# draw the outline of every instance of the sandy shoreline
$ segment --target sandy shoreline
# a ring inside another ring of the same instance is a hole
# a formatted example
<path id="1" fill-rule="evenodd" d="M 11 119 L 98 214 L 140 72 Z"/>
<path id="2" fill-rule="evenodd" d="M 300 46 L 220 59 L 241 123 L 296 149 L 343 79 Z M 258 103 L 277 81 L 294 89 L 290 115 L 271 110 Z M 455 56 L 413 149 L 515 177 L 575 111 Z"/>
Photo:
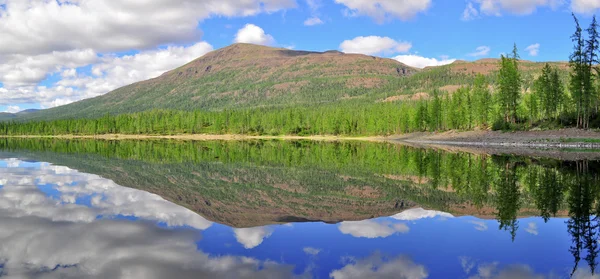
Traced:
<path id="1" fill-rule="evenodd" d="M 600 148 L 600 132 L 589 130 L 567 129 L 559 130 L 505 132 L 491 131 L 472 131 L 462 132 L 452 131 L 440 133 L 416 133 L 388 136 L 359 136 L 353 137 L 326 135 L 304 136 L 260 136 L 229 134 L 220 135 L 206 134 L 155 135 L 106 134 L 102 135 L 65 135 L 43 136 L 34 135 L 18 136 L 0 136 L 6 138 L 40 138 L 118 140 L 155 140 L 162 139 L 199 141 L 222 140 L 303 140 L 326 141 L 358 141 L 404 143 L 428 145 L 442 145 L 505 148 L 546 148 L 565 149 L 572 148 L 587 149 Z"/>
<path id="2" fill-rule="evenodd" d="M 35 138 L 58 139 L 87 139 L 110 140 L 158 140 L 163 139 L 180 140 L 203 141 L 221 140 L 225 141 L 248 140 L 303 140 L 326 141 L 359 141 L 382 142 L 388 140 L 384 137 L 352 137 L 330 136 L 261 136 L 239 135 L 230 134 L 220 135 L 201 134 L 165 135 L 138 135 L 116 134 L 107 134 L 103 135 L 65 135 L 43 136 L 34 135 L 18 136 L 0 136 L 0 138 Z"/>

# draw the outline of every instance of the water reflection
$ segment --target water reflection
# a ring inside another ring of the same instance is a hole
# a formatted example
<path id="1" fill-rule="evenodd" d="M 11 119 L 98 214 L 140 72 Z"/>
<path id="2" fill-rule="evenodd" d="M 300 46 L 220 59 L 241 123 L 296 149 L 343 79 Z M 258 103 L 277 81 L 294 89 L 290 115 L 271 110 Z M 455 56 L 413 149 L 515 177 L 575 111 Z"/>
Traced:
<path id="1" fill-rule="evenodd" d="M 0 162 L 1 185 L 0 198 L 0 274 L 9 277 L 46 278 L 170 278 L 283 278 L 293 276 L 293 266 L 263 261 L 243 256 L 210 256 L 197 249 L 197 243 L 201 237 L 199 231 L 208 229 L 212 223 L 191 211 L 164 200 L 156 195 L 119 186 L 113 182 L 95 175 L 82 173 L 68 168 L 41 163 L 30 163 L 11 159 Z"/>
<path id="2" fill-rule="evenodd" d="M 460 153 L 363 143 L 340 144 L 271 142 L 241 143 L 97 142 L 89 141 L 25 142 L 0 143 L 0 148 L 11 152 L 0 156 L 22 158 L 0 160 L 0 263 L 3 275 L 26 274 L 30 277 L 109 277 L 158 278 L 175 275 L 179 277 L 280 278 L 299 277 L 322 278 L 596 278 L 598 250 L 600 198 L 599 163 L 595 161 L 564 161 L 549 159 Z"/>

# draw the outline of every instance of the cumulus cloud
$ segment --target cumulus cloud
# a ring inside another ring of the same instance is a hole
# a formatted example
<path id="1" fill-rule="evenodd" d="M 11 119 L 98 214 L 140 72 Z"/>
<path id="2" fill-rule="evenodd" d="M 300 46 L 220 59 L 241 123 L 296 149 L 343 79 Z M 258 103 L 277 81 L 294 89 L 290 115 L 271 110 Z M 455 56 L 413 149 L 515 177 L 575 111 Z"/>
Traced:
<path id="1" fill-rule="evenodd" d="M 247 43 L 261 45 L 267 45 L 267 46 L 275 44 L 275 39 L 270 35 L 265 33 L 265 31 L 260 27 L 253 24 L 247 24 L 237 32 L 234 42 L 239 43 Z"/>
<path id="2" fill-rule="evenodd" d="M 525 51 L 527 51 L 530 56 L 537 56 L 539 52 L 540 46 L 540 44 L 538 43 L 531 45 L 526 48 Z"/>
<path id="3" fill-rule="evenodd" d="M 463 19 L 468 20 L 475 18 L 479 15 L 500 16 L 504 13 L 507 13 L 517 15 L 526 15 L 531 14 L 539 8 L 548 7 L 552 9 L 556 9 L 564 4 L 564 0 L 521 0 L 517 1 L 513 0 L 474 0 L 469 2 L 463 13 Z M 479 7 L 478 11 L 475 6 Z"/>
<path id="4" fill-rule="evenodd" d="M 67 68 L 74 68 L 88 65 L 98 60 L 97 54 L 91 49 L 85 49 L 87 50 L 55 51 L 47 54 L 35 55 L 34 56 L 18 54 L 5 56 L 3 63 L 0 64 L 0 81 L 6 87 L 29 86 L 34 85 L 45 79 L 48 73 L 58 72 Z"/>
<path id="5" fill-rule="evenodd" d="M 374 220 L 366 220 L 362 221 L 350 221 L 342 222 L 337 228 L 344 234 L 348 234 L 360 238 L 384 238 L 392 235 L 396 233 L 408 233 L 410 229 L 406 224 L 400 223 L 378 222 Z"/>
<path id="6" fill-rule="evenodd" d="M 134 49 L 146 49 L 165 44 L 178 43 L 187 43 L 199 40 L 201 34 L 197 27 L 199 22 L 213 16 L 250 16 L 265 12 L 268 13 L 296 7 L 296 0 L 249 0 L 245 1 L 227 0 L 213 0 L 197 1 L 175 0 L 129 1 L 106 1 L 84 0 L 71 1 L 7 0 L 0 12 L 0 35 L 3 39 L 0 43 L 0 54 L 46 54 L 55 51 L 67 51 L 77 49 L 93 49 L 98 52 L 110 52 Z"/>
<path id="7" fill-rule="evenodd" d="M 252 249 L 260 245 L 266 238 L 270 237 L 273 231 L 271 227 L 265 226 L 262 227 L 233 229 L 237 241 L 241 244 L 247 249 Z"/>
<path id="8" fill-rule="evenodd" d="M 410 20 L 418 14 L 426 11 L 431 7 L 432 1 L 430 0 L 335 0 L 336 3 L 344 5 L 347 7 L 346 14 L 350 16 L 363 15 L 371 17 L 376 21 L 380 23 L 396 18 L 402 20 Z"/>
<path id="9" fill-rule="evenodd" d="M 370 36 L 365 37 L 360 36 L 350 40 L 346 40 L 340 44 L 340 50 L 346 53 L 354 53 L 370 55 L 385 54 L 390 54 L 409 51 L 412 47 L 412 44 L 408 42 L 403 42 L 397 41 L 388 37 Z"/>
<path id="10" fill-rule="evenodd" d="M 543 8 L 545 7 L 554 10 L 563 5 L 565 0 L 521 0 L 517 1 L 511 0 L 473 0 L 467 3 L 467 6 L 463 12 L 462 19 L 465 20 L 470 20 L 476 18 L 480 15 L 497 16 L 501 16 L 505 13 L 517 15 L 528 15 L 534 13 L 539 8 Z"/>
<path id="11" fill-rule="evenodd" d="M 415 208 L 413 209 L 409 209 L 397 214 L 390 217 L 397 220 L 409 221 L 413 221 L 422 219 L 439 217 L 444 218 L 453 218 L 455 217 L 451 214 L 439 211 L 430 210 L 426 210 L 422 208 Z"/>
<path id="12" fill-rule="evenodd" d="M 599 8 L 600 10 L 600 1 L 596 0 L 572 0 L 571 3 L 571 8 L 573 12 L 580 13 L 590 15 L 595 13 Z"/>
<path id="13" fill-rule="evenodd" d="M 304 21 L 304 25 L 306 26 L 310 26 L 319 25 L 325 23 L 318 17 L 311 17 Z"/>
<path id="14" fill-rule="evenodd" d="M 390 259 L 384 257 L 377 253 L 367 258 L 358 260 L 350 259 L 344 267 L 338 270 L 335 270 L 330 273 L 330 277 L 334 279 L 385 278 L 416 279 L 423 279 L 428 277 L 428 272 L 424 265 L 417 264 L 411 259 L 405 256 L 401 256 L 396 258 Z"/>
<path id="15" fill-rule="evenodd" d="M 8 106 L 4 112 L 9 113 L 16 113 L 22 110 L 21 109 L 19 106 Z"/>
<path id="16" fill-rule="evenodd" d="M 270 261 L 261 261 L 253 258 L 234 256 L 212 256 L 196 249 L 199 238 L 198 234 L 191 230 L 171 230 L 158 227 L 152 223 L 109 220 L 97 220 L 91 223 L 57 222 L 33 216 L 15 217 L 5 217 L 0 211 L 0 257 L 3 261 L 3 273 L 18 278 L 179 278 L 295 278 L 293 266 L 280 264 Z"/>
<path id="17" fill-rule="evenodd" d="M 31 103 L 38 102 L 44 107 L 53 107 L 66 104 L 83 99 L 101 95 L 128 84 L 156 77 L 167 71 L 189 62 L 213 50 L 212 46 L 205 42 L 200 42 L 187 47 L 170 46 L 165 49 L 144 51 L 136 54 L 119 57 L 114 55 L 106 55 L 102 57 L 95 57 L 97 63 L 92 66 L 92 74 L 79 74 L 72 69 L 78 65 L 68 64 L 64 66 L 70 68 L 62 72 L 62 79 L 50 87 L 40 86 L 11 87 L 2 88 L 7 94 L 0 93 L 0 104 L 23 103 Z"/>
<path id="18" fill-rule="evenodd" d="M 491 50 L 492 49 L 488 46 L 480 46 L 476 48 L 475 52 L 467 54 L 469 55 L 467 56 L 477 57 L 481 56 L 485 56 L 488 55 Z"/>
<path id="19" fill-rule="evenodd" d="M 99 176 L 79 172 L 65 167 L 43 164 L 39 168 L 23 167 L 19 160 L 2 160 L 14 168 L 0 169 L 0 176 L 4 179 L 3 187 L 0 193 L 0 212 L 9 217 L 33 216 L 54 221 L 63 221 L 88 223 L 95 221 L 100 216 L 108 218 L 116 216 L 130 216 L 157 222 L 162 222 L 170 226 L 185 226 L 202 230 L 207 229 L 212 223 L 188 209 L 179 206 L 165 200 L 159 196 L 146 192 L 121 186 Z M 57 192 L 56 196 L 49 196 L 40 190 L 40 186 L 50 187 Z M 79 198 L 89 198 L 91 202 L 88 206 L 75 203 Z"/>
<path id="20" fill-rule="evenodd" d="M 456 61 L 456 59 L 441 59 L 439 60 L 435 58 L 429 58 L 410 54 L 412 55 L 400 55 L 393 58 L 394 59 L 409 66 L 417 68 L 423 68 L 433 66 L 440 66 L 450 64 Z"/>
<path id="21" fill-rule="evenodd" d="M 62 78 L 74 78 L 77 74 L 77 68 L 106 62 L 106 57 L 114 58 L 113 52 L 132 51 L 138 53 L 161 52 L 165 49 L 159 47 L 169 45 L 186 45 L 199 41 L 202 34 L 197 25 L 207 18 L 220 16 L 233 17 L 253 16 L 262 13 L 271 13 L 296 7 L 296 0 L 248 0 L 244 1 L 228 0 L 189 1 L 185 0 L 115 1 L 77 0 L 73 1 L 27 0 L 5 0 L 0 2 L 0 49 L 0 82 L 4 84 L 0 89 L 0 104 L 39 103 L 45 108 L 69 103 L 78 100 L 103 94 L 123 84 L 119 81 L 103 80 L 94 80 L 89 88 L 85 89 L 59 84 L 42 87 L 38 84 L 50 75 L 55 73 Z M 123 79 L 139 81 L 137 73 L 124 68 Z M 173 65 L 179 66 L 180 60 L 173 60 Z M 144 67 L 135 70 L 145 72 Z M 149 76 L 142 73 L 144 79 Z"/>

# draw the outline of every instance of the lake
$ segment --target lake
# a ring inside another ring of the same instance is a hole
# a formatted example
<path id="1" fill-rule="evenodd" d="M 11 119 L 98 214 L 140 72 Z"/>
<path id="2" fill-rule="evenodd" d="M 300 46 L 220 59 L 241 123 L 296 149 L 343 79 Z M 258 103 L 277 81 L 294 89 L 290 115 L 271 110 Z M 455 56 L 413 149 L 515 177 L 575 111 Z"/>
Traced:
<path id="1" fill-rule="evenodd" d="M 550 158 L 484 154 L 409 147 L 391 143 L 284 141 L 227 141 L 184 142 L 159 140 L 143 141 L 110 141 L 31 139 L 1 139 L 0 147 L 0 276 L 21 278 L 388 278 L 595 278 L 600 230 L 600 202 L 600 162 L 592 160 L 559 160 Z"/>

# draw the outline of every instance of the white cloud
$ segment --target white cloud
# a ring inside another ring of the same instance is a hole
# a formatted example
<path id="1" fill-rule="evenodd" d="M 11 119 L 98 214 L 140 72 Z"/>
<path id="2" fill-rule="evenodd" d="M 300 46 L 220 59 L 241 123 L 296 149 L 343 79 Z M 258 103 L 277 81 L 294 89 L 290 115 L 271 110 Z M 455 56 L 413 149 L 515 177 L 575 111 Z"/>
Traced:
<path id="1" fill-rule="evenodd" d="M 168 45 L 186 45 L 199 41 L 202 33 L 198 26 L 205 19 L 218 16 L 235 17 L 253 16 L 262 13 L 271 13 L 296 7 L 296 0 L 214 0 L 198 1 L 176 0 L 126 1 L 66 0 L 53 1 L 47 0 L 0 0 L 0 62 L 0 82 L 4 84 L 0 89 L 0 104 L 31 103 L 40 103 L 44 107 L 50 107 L 105 93 L 115 88 L 114 84 L 124 85 L 119 82 L 93 80 L 91 85 L 94 89 L 85 89 L 66 87 L 60 84 L 39 88 L 39 83 L 51 74 L 57 73 L 63 78 L 73 78 L 78 74 L 75 69 L 97 63 L 106 64 L 106 57 L 114 58 L 114 52 L 125 51 L 143 53 L 163 52 L 156 47 Z M 132 73 L 129 69 L 124 69 L 124 74 L 134 74 L 118 79 L 139 81 L 136 73 Z M 138 68 L 137 71 L 145 72 L 144 68 Z M 152 68 L 154 64 L 146 64 Z M 138 76 L 146 76 L 142 73 Z"/>
<path id="2" fill-rule="evenodd" d="M 55 222 L 51 220 L 32 216 L 7 217 L 0 213 L 0 256 L 2 260 L 4 274 L 12 278 L 151 278 L 294 278 L 293 266 L 246 257 L 234 256 L 214 256 L 197 250 L 198 233 L 191 230 L 171 230 L 162 228 L 147 222 L 134 222 L 111 220 L 96 220 L 90 223 L 64 222 Z"/>
<path id="3" fill-rule="evenodd" d="M 332 271 L 330 274 L 330 278 L 337 279 L 348 279 L 377 278 L 390 279 L 394 278 L 403 279 L 423 279 L 428 277 L 428 273 L 425 267 L 416 263 L 410 258 L 403 256 L 391 259 L 386 259 L 377 253 L 367 258 L 358 260 L 351 260 L 341 269 Z"/>
<path id="4" fill-rule="evenodd" d="M 483 263 L 478 265 L 476 274 L 468 278 L 471 279 L 512 279 L 517 278 L 530 279 L 534 279 L 555 278 L 555 276 L 545 276 L 541 274 L 537 274 L 530 266 L 526 265 L 522 265 L 516 264 L 507 266 L 501 269 L 499 267 L 499 263 L 494 262 L 492 263 Z"/>
<path id="5" fill-rule="evenodd" d="M 169 202 L 156 195 L 142 191 L 123 187 L 96 175 L 86 174 L 64 167 L 43 163 L 33 167 L 21 167 L 17 164 L 11 169 L 0 169 L 3 187 L 0 191 L 0 259 L 3 274 L 18 278 L 115 278 L 123 277 L 132 278 L 294 278 L 293 266 L 245 257 L 229 256 L 212 256 L 197 250 L 199 231 L 207 228 L 212 224 L 190 210 Z M 49 197 L 37 187 L 48 184 L 59 193 L 57 197 Z M 116 215 L 139 217 L 140 221 L 112 220 Z M 92 196 L 90 205 L 73 204 L 79 198 Z M 157 222 L 163 222 L 172 227 L 183 226 L 194 228 L 178 229 L 158 227 Z M 14 159 L 5 159 L 10 164 L 21 161 Z"/>
<path id="6" fill-rule="evenodd" d="M 107 1 L 85 0 L 70 1 L 26 0 L 4 0 L 5 8 L 0 11 L 0 35 L 3 39 L 0 43 L 0 54 L 46 54 L 55 51 L 68 51 L 78 49 L 92 49 L 98 52 L 107 52 L 153 48 L 159 45 L 178 43 L 187 43 L 199 40 L 201 33 L 198 29 L 198 22 L 213 16 L 249 16 L 297 7 L 295 0 L 209 0 L 199 1 L 177 0 L 127 1 Z"/>
<path id="7" fill-rule="evenodd" d="M 163 199 L 157 195 L 135 189 L 123 187 L 110 180 L 94 175 L 83 173 L 64 167 L 46 164 L 37 169 L 25 168 L 13 169 L 0 169 L 0 176 L 5 180 L 0 195 L 0 211 L 4 216 L 13 217 L 32 216 L 57 221 L 82 222 L 87 223 L 95 221 L 99 215 L 107 218 L 118 216 L 132 216 L 157 222 L 163 222 L 169 226 L 186 226 L 201 230 L 207 229 L 212 223 L 188 209 L 181 207 Z M 37 187 L 42 185 L 48 185 L 59 194 L 56 198 L 49 197 Z M 75 204 L 76 199 L 90 196 L 91 206 Z M 22 165 L 14 160 L 2 160 L 16 167 Z"/>
<path id="8" fill-rule="evenodd" d="M 270 35 L 265 33 L 263 29 L 253 24 L 247 24 L 237 32 L 234 42 L 239 43 L 247 43 L 261 45 L 273 45 L 275 42 L 274 38 Z"/>
<path id="9" fill-rule="evenodd" d="M 504 12 L 516 15 L 528 15 L 533 13 L 539 8 L 548 7 L 554 10 L 564 4 L 564 0 L 473 0 L 468 3 L 463 14 L 463 19 L 469 20 L 474 18 L 478 15 L 501 16 Z M 474 6 L 474 4 L 479 7 L 479 12 Z"/>
<path id="10" fill-rule="evenodd" d="M 483 221 L 470 221 L 468 222 L 475 225 L 475 229 L 479 231 L 487 231 L 488 229 L 488 225 Z"/>
<path id="11" fill-rule="evenodd" d="M 480 56 L 484 56 L 488 55 L 491 50 L 492 49 L 488 46 L 480 46 L 476 48 L 475 52 L 471 53 L 468 54 L 468 56 L 476 57 Z"/>
<path id="12" fill-rule="evenodd" d="M 91 48 L 86 50 L 56 51 L 47 54 L 35 55 L 24 55 L 20 54 L 10 55 L 5 55 L 3 63 L 0 64 L 0 80 L 7 88 L 22 86 L 32 86 L 45 79 L 48 73 L 58 72 L 66 68 L 74 68 L 88 65 L 98 60 L 97 54 Z"/>
<path id="13" fill-rule="evenodd" d="M 462 20 L 467 21 L 472 20 L 478 17 L 479 15 L 479 14 L 478 10 L 474 7 L 472 2 L 468 2 L 467 6 L 463 12 L 462 19 Z"/>
<path id="14" fill-rule="evenodd" d="M 313 26 L 317 25 L 324 24 L 324 22 L 321 18 L 319 11 L 322 5 L 322 0 L 306 0 L 308 6 L 310 10 L 311 17 L 305 20 L 304 23 L 305 26 Z"/>
<path id="15" fill-rule="evenodd" d="M 363 221 L 348 221 L 340 223 L 338 229 L 344 234 L 349 234 L 355 237 L 362 238 L 384 238 L 392 235 L 396 233 L 408 233 L 410 229 L 406 224 L 400 223 L 392 224 L 394 223 L 377 222 L 373 220 L 365 220 Z"/>
<path id="16" fill-rule="evenodd" d="M 409 209 L 397 214 L 390 217 L 398 220 L 409 221 L 413 221 L 422 219 L 439 217 L 444 218 L 454 218 L 454 216 L 448 213 L 443 212 L 439 211 L 430 210 L 426 210 L 422 208 L 415 208 L 413 209 Z"/>
<path id="17" fill-rule="evenodd" d="M 16 113 L 21 111 L 21 108 L 18 106 L 8 106 L 6 110 L 3 112 L 10 113 Z"/>
<path id="18" fill-rule="evenodd" d="M 101 95 L 128 84 L 156 77 L 167 71 L 189 62 L 205 54 L 214 48 L 206 42 L 200 42 L 188 47 L 171 46 L 160 50 L 143 51 L 136 54 L 119 57 L 112 55 L 106 55 L 97 59 L 97 63 L 92 66 L 92 75 L 86 75 L 73 73 L 72 69 L 75 65 L 71 64 L 65 65 L 67 73 L 62 73 L 62 79 L 51 87 L 30 86 L 10 88 L 4 88 L 8 94 L 0 94 L 0 104 L 23 103 L 32 103 L 39 102 L 44 107 L 52 107 L 66 104 L 83 99 Z"/>
<path id="19" fill-rule="evenodd" d="M 266 238 L 270 237 L 273 231 L 271 227 L 265 226 L 264 227 L 246 228 L 239 228 L 233 229 L 237 241 L 241 244 L 247 249 L 252 249 L 260 245 L 264 240 Z"/>
<path id="20" fill-rule="evenodd" d="M 431 66 L 438 66 L 445 65 L 453 63 L 457 59 L 449 59 L 447 58 L 439 60 L 435 58 L 428 58 L 416 55 L 400 55 L 393 58 L 394 59 L 409 66 L 417 68 L 423 68 Z"/>
<path id="21" fill-rule="evenodd" d="M 573 12 L 580 13 L 590 15 L 595 13 L 599 8 L 600 10 L 600 1 L 598 0 L 572 0 L 571 3 L 571 8 Z"/>
<path id="22" fill-rule="evenodd" d="M 430 0 L 335 0 L 336 3 L 345 5 L 347 8 L 346 14 L 351 15 L 364 15 L 372 17 L 376 21 L 380 23 L 396 18 L 402 20 L 410 20 L 418 14 L 424 12 L 430 8 L 432 1 Z"/>
<path id="23" fill-rule="evenodd" d="M 401 52 L 407 52 L 412 48 L 412 44 L 408 42 L 400 42 L 395 40 L 388 37 L 370 36 L 366 37 L 360 36 L 350 40 L 346 40 L 340 44 L 340 51 L 347 53 L 356 53 L 369 55 L 384 54 L 391 54 Z"/>
<path id="24" fill-rule="evenodd" d="M 536 223 L 532 222 L 531 222 L 527 224 L 529 225 L 528 226 L 525 230 L 529 233 L 533 235 L 538 235 L 538 229 Z"/>
<path id="25" fill-rule="evenodd" d="M 319 25 L 325 23 L 318 17 L 311 17 L 304 21 L 304 25 L 306 26 L 310 26 Z"/>
<path id="26" fill-rule="evenodd" d="M 306 247 L 304 248 L 303 249 L 303 250 L 306 254 L 316 256 L 314 255 L 318 255 L 321 251 L 321 250 L 316 248 L 310 247 Z"/>
<path id="27" fill-rule="evenodd" d="M 540 44 L 538 43 L 531 45 L 526 48 L 525 51 L 527 51 L 530 56 L 537 56 L 539 52 L 540 46 Z"/>

